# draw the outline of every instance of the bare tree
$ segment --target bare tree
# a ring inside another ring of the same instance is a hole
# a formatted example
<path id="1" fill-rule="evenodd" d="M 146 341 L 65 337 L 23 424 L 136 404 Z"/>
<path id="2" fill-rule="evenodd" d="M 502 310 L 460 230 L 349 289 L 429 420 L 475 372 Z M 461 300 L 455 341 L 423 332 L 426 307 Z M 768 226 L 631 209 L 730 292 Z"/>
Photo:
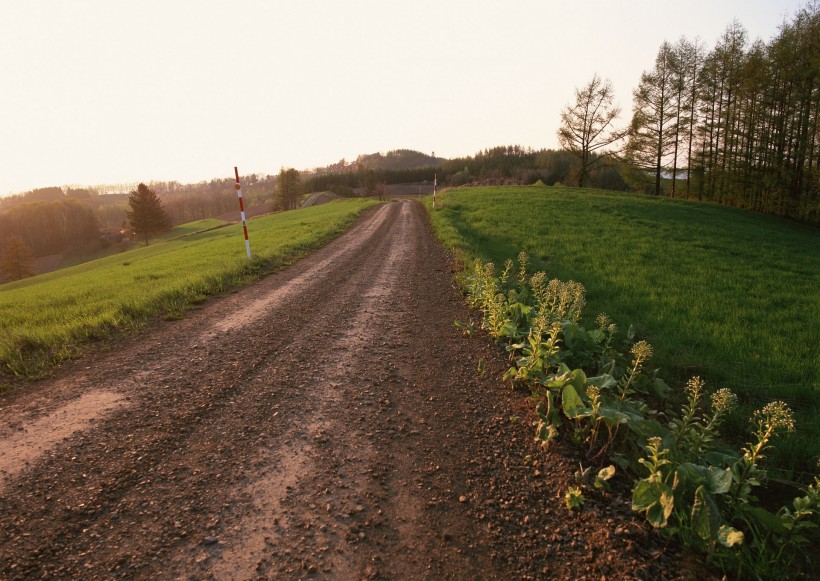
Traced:
<path id="1" fill-rule="evenodd" d="M 562 147 L 576 155 L 580 161 L 578 176 L 578 186 L 582 187 L 588 183 L 590 171 L 594 164 L 604 157 L 613 153 L 605 151 L 607 147 L 621 140 L 626 134 L 626 130 L 613 128 L 613 123 L 620 113 L 620 108 L 614 104 L 614 91 L 609 80 L 602 80 L 596 73 L 590 82 L 582 88 L 575 90 L 575 103 L 567 105 L 561 113 L 561 125 L 557 133 L 558 139 Z"/>

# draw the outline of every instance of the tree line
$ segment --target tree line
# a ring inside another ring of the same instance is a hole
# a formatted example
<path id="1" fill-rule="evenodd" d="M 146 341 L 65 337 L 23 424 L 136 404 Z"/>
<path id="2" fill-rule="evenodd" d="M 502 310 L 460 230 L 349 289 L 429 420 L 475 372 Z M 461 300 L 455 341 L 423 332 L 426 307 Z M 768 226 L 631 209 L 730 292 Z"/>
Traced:
<path id="1" fill-rule="evenodd" d="M 367 195 L 378 195 L 379 186 L 384 185 L 416 183 L 431 183 L 436 176 L 440 186 L 460 186 L 504 179 L 523 184 L 532 184 L 540 181 L 547 185 L 572 183 L 574 169 L 578 162 L 570 151 L 543 149 L 537 150 L 519 145 L 506 145 L 481 150 L 470 156 L 449 159 L 435 158 L 436 165 L 428 165 L 404 169 L 385 167 L 387 160 L 396 156 L 381 156 L 373 168 L 365 164 L 375 156 L 358 156 L 366 162 L 341 171 L 336 165 L 327 171 L 307 172 L 301 174 L 301 193 L 328 191 L 344 196 Z M 620 175 L 620 169 L 614 162 L 602 158 L 602 162 L 590 171 L 589 185 L 606 189 L 624 190 L 629 188 Z M 424 155 L 417 152 L 411 152 L 416 158 Z M 600 156 L 594 153 L 592 157 L 597 160 Z"/>
<path id="2" fill-rule="evenodd" d="M 139 183 L 95 186 L 91 188 L 53 187 L 36 189 L 23 193 L 0 198 L 0 216 L 10 212 L 13 208 L 37 201 L 50 202 L 74 200 L 91 209 L 97 217 L 102 230 L 107 232 L 120 231 L 127 221 L 128 200 L 131 191 L 137 190 Z M 145 184 L 161 198 L 172 225 L 220 215 L 237 209 L 233 178 L 225 178 L 184 185 L 175 181 L 152 181 Z M 275 175 L 250 174 L 242 177 L 243 196 L 248 207 L 271 201 L 274 191 Z"/>
<path id="3" fill-rule="evenodd" d="M 585 156 L 599 146 L 610 145 L 624 138 L 623 148 L 612 148 L 606 153 L 619 162 L 622 175 L 632 189 L 652 194 L 705 200 L 815 222 L 820 221 L 820 125 L 820 11 L 815 1 L 797 12 L 768 43 L 758 40 L 750 43 L 746 29 L 737 21 L 731 23 L 710 51 L 700 40 L 679 39 L 676 43 L 662 42 L 652 67 L 644 72 L 634 93 L 631 123 L 621 130 L 612 124 L 619 111 L 612 104 L 612 85 L 595 76 L 589 85 L 576 91 L 576 100 L 564 109 L 559 138 L 586 168 Z"/>
<path id="4" fill-rule="evenodd" d="M 63 252 L 67 249 L 96 242 L 101 234 L 99 222 L 93 210 L 75 199 L 67 198 L 61 200 L 28 202 L 12 208 L 0 215 L 0 230 L 3 234 L 3 238 L 0 242 L 0 248 L 8 237 L 15 237 L 23 241 L 35 256 L 44 256 Z"/>

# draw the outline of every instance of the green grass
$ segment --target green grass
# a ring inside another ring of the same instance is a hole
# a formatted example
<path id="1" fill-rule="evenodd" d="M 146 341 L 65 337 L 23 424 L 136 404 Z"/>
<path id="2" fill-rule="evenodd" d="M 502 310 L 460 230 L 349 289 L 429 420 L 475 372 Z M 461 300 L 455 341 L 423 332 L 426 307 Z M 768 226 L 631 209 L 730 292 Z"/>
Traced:
<path id="1" fill-rule="evenodd" d="M 174 239 L 179 237 L 186 236 L 203 231 L 218 228 L 226 225 L 229 223 L 222 220 L 214 219 L 203 219 L 179 225 L 164 233 L 152 239 L 151 242 Z"/>
<path id="2" fill-rule="evenodd" d="M 727 427 L 737 438 L 742 435 L 749 413 L 769 400 L 783 399 L 795 409 L 799 430 L 777 442 L 776 463 L 787 476 L 805 477 L 807 472 L 816 473 L 820 444 L 820 233 L 819 229 L 727 207 L 618 193 L 555 187 L 510 187 L 447 191 L 440 199 L 444 207 L 430 213 L 439 236 L 468 260 L 477 256 L 501 264 L 522 250 L 528 253 L 536 270 L 544 270 L 552 277 L 577 280 L 587 287 L 586 323 L 600 312 L 607 312 L 623 329 L 633 323 L 638 334 L 655 346 L 654 366 L 661 368 L 661 375 L 680 386 L 692 374 L 704 377 L 711 388 L 730 387 L 740 395 L 743 406 Z"/>
<path id="3" fill-rule="evenodd" d="M 66 268 L 91 261 L 122 253 L 124 249 L 144 246 L 144 242 L 140 240 L 123 243 L 112 243 L 100 249 L 88 254 L 72 254 L 64 256 L 59 265 L 59 269 Z M 228 222 L 216 219 L 202 219 L 177 226 L 159 236 L 150 239 L 150 243 L 168 240 L 226 226 Z"/>
<path id="4" fill-rule="evenodd" d="M 0 376 L 36 377 L 60 360 L 73 356 L 82 345 L 105 337 L 115 330 L 139 328 L 156 315 L 175 318 L 191 305 L 204 301 L 207 296 L 247 282 L 289 263 L 347 229 L 363 209 L 377 202 L 369 200 L 344 200 L 310 208 L 260 217 L 249 222 L 248 227 L 254 259 L 249 262 L 246 257 L 241 223 L 199 233 L 205 227 L 215 226 L 218 221 L 201 221 L 175 228 L 178 237 L 39 276 L 0 286 Z"/>

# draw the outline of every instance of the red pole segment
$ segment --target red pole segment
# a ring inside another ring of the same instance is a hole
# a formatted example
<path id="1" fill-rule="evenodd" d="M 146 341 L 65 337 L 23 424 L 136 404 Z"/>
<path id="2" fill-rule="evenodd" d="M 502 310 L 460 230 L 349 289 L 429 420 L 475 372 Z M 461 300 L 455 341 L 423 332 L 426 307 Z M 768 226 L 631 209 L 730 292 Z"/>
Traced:
<path id="1" fill-rule="evenodd" d="M 251 260 L 251 252 L 246 221 L 246 215 L 245 215 L 243 198 L 238 171 L 238 167 L 235 166 L 235 175 L 236 179 L 235 188 L 237 192 L 240 210 L 240 214 L 244 233 L 245 244 L 248 260 Z"/>

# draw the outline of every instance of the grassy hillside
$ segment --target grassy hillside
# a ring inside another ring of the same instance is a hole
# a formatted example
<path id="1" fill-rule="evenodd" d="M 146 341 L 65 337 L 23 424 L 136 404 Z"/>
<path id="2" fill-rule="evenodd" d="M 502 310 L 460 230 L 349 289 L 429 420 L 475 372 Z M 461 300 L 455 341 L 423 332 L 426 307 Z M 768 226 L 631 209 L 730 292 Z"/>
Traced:
<path id="1" fill-rule="evenodd" d="M 163 240 L 168 240 L 197 233 L 202 231 L 215 229 L 227 225 L 225 221 L 213 218 L 207 218 L 179 225 L 166 232 L 152 240 L 152 242 Z"/>
<path id="2" fill-rule="evenodd" d="M 588 322 L 601 312 L 609 314 L 623 329 L 634 323 L 638 336 L 646 339 L 657 349 L 654 365 L 662 368 L 662 375 L 678 385 L 693 375 L 702 375 L 711 388 L 730 387 L 740 394 L 743 405 L 728 427 L 735 433 L 741 433 L 752 410 L 773 399 L 785 399 L 797 411 L 798 431 L 778 442 L 778 465 L 798 471 L 813 470 L 820 455 L 820 236 L 819 230 L 775 218 L 719 206 L 601 191 L 543 187 L 450 190 L 440 197 L 444 207 L 432 213 L 433 222 L 444 241 L 469 257 L 482 256 L 499 264 L 523 250 L 529 254 L 535 270 L 544 270 L 552 277 L 583 282 L 588 292 L 585 316 Z"/>
<path id="3" fill-rule="evenodd" d="M 241 224 L 237 224 L 202 232 L 203 221 L 175 228 L 171 239 L 58 271 L 0 286 L 0 379 L 5 375 L 35 376 L 56 361 L 70 356 L 81 344 L 107 336 L 113 330 L 139 327 L 155 314 L 174 318 L 190 305 L 205 300 L 206 296 L 243 283 L 280 266 L 319 246 L 348 227 L 361 211 L 376 202 L 368 200 L 345 200 L 311 208 L 261 217 L 248 223 L 254 261 L 247 262 Z M 218 226 L 217 221 L 205 221 L 204 227 Z"/>

